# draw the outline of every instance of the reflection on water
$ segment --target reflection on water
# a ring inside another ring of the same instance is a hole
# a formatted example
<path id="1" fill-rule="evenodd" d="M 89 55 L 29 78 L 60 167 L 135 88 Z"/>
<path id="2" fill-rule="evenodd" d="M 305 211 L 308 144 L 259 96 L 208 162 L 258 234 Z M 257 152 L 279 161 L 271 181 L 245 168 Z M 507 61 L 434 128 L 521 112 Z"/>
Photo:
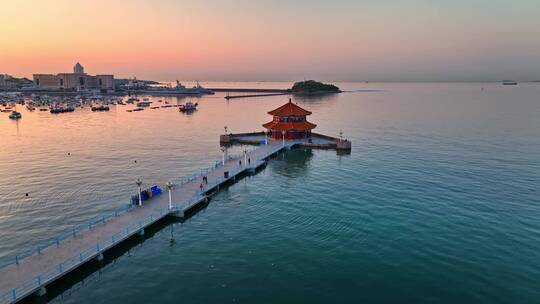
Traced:
<path id="1" fill-rule="evenodd" d="M 338 99 L 338 95 L 340 94 L 331 93 L 328 93 L 324 94 L 302 95 L 292 95 L 292 98 L 293 102 L 301 104 L 309 105 L 311 103 L 327 103 L 336 102 Z"/>

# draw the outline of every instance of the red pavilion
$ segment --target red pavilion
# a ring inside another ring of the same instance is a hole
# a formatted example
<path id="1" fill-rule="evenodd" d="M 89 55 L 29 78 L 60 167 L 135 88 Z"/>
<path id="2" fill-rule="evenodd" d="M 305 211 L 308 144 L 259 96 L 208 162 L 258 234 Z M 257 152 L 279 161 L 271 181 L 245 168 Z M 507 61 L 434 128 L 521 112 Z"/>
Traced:
<path id="1" fill-rule="evenodd" d="M 274 139 L 299 139 L 311 137 L 311 130 L 315 128 L 317 125 L 307 121 L 305 116 L 313 114 L 311 112 L 304 109 L 295 104 L 293 104 L 290 98 L 288 103 L 278 108 L 268 112 L 268 114 L 273 115 L 273 120 L 263 125 L 264 128 L 268 129 L 269 136 Z"/>

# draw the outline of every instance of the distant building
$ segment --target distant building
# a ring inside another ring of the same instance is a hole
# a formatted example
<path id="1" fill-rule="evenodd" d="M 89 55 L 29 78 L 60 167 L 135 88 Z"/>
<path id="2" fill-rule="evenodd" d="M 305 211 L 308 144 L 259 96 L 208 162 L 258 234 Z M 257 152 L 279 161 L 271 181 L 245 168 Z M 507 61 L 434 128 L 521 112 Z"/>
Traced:
<path id="1" fill-rule="evenodd" d="M 73 73 L 61 73 L 56 75 L 50 74 L 33 74 L 34 84 L 38 87 L 44 89 L 48 89 L 69 90 L 76 91 L 93 90 L 110 91 L 114 90 L 114 75 L 96 75 L 94 76 L 84 73 L 84 68 L 78 61 L 73 68 Z"/>
<path id="2" fill-rule="evenodd" d="M 18 88 L 18 86 L 22 86 L 24 84 L 23 83 L 22 79 L 19 79 L 7 74 L 0 74 L 0 90 L 13 90 Z"/>
<path id="3" fill-rule="evenodd" d="M 8 80 L 12 77 L 6 74 L 0 74 L 0 89 L 6 89 L 9 87 L 11 83 Z"/>

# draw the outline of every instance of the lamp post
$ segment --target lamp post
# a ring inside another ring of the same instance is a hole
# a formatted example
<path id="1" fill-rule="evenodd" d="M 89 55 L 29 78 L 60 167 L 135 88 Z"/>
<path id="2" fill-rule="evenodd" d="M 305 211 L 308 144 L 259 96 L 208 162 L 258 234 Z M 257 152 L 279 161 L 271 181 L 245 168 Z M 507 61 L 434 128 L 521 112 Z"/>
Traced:
<path id="1" fill-rule="evenodd" d="M 267 135 L 268 131 L 266 130 L 264 130 L 265 140 L 265 145 L 268 145 L 268 136 L 267 138 L 268 133 Z"/>
<path id="2" fill-rule="evenodd" d="M 221 147 L 222 155 L 222 164 L 224 167 L 225 163 L 225 155 L 226 149 L 225 147 Z"/>
<path id="3" fill-rule="evenodd" d="M 340 142 L 344 141 L 343 140 L 343 132 L 341 131 L 339 132 Z"/>
<path id="4" fill-rule="evenodd" d="M 137 178 L 136 183 L 138 187 L 138 194 L 139 202 L 139 206 L 143 206 L 142 205 L 141 188 L 142 182 L 139 178 L 138 180 Z"/>
<path id="5" fill-rule="evenodd" d="M 286 133 L 284 130 L 280 133 L 282 133 L 282 146 L 285 146 L 285 133 Z"/>
<path id="6" fill-rule="evenodd" d="M 248 153 L 247 149 L 244 149 L 244 165 L 247 165 L 247 151 Z"/>
<path id="7" fill-rule="evenodd" d="M 228 132 L 228 127 L 226 126 L 224 126 L 225 134 L 225 136 Z"/>
<path id="8" fill-rule="evenodd" d="M 173 209 L 172 208 L 172 198 L 171 191 L 173 187 L 173 184 L 171 180 L 169 180 L 166 185 L 167 185 L 169 198 L 169 210 Z"/>

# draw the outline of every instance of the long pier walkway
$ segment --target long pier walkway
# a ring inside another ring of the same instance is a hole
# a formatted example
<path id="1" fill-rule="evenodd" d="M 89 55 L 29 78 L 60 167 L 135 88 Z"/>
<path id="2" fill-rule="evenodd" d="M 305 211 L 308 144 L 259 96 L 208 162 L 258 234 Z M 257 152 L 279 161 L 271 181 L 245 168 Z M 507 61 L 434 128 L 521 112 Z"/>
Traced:
<path id="1" fill-rule="evenodd" d="M 107 216 L 101 218 L 85 227 L 80 227 L 68 233 L 45 248 L 39 248 L 25 257 L 14 257 L 12 261 L 0 269 L 0 304 L 7 303 L 14 303 L 32 294 L 42 295 L 46 293 L 45 287 L 52 282 L 91 260 L 101 260 L 105 251 L 115 246 L 135 234 L 143 234 L 145 228 L 169 215 L 184 216 L 184 213 L 200 203 L 208 200 L 208 194 L 216 190 L 223 184 L 245 172 L 254 172 L 257 168 L 265 165 L 268 157 L 292 146 L 300 142 L 294 141 L 271 141 L 247 153 L 246 159 L 250 159 L 252 163 L 246 164 L 243 155 L 235 158 L 229 158 L 224 165 L 220 163 L 214 167 L 203 171 L 200 175 L 175 183 L 171 191 L 172 200 L 173 204 L 170 209 L 168 190 L 164 188 L 162 194 L 144 202 L 141 206 L 133 206 L 118 210 Z M 200 186 L 203 175 L 207 176 L 208 182 L 201 191 Z M 228 171 L 228 177 L 224 174 Z"/>

